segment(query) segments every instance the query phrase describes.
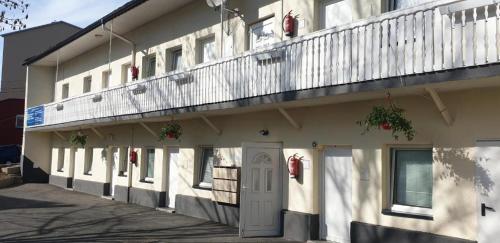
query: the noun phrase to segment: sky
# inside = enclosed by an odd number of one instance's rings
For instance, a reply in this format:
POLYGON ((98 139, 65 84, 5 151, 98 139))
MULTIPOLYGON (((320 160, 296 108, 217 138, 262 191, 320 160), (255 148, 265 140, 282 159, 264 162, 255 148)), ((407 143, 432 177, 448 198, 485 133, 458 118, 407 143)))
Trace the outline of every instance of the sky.
MULTIPOLYGON (((28 28, 46 24, 56 21, 64 21, 83 28, 114 10, 130 0, 26 0, 30 5, 28 11, 29 17, 26 23, 28 28)), ((3 38, 0 38, 0 74, 3 60, 3 38)), ((6 27, 6 31, 0 33, 1 34, 11 32, 6 27)))

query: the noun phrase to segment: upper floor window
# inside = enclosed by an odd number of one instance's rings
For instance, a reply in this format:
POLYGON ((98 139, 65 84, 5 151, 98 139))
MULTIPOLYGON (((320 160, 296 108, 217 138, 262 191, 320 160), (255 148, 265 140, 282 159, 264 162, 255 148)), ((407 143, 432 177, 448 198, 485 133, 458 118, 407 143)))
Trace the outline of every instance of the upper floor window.
POLYGON ((156 55, 154 54, 153 54, 143 57, 143 78, 145 78, 152 77, 156 75, 156 55))
POLYGON ((320 29, 326 29, 346 24, 351 23, 353 18, 352 15, 352 7, 351 0, 322 0, 320 4, 320 29))
POLYGON ((107 70, 109 71, 104 71, 102 74, 102 84, 101 88, 104 89, 105 89, 109 88, 110 82, 112 78, 112 74, 111 70, 107 70))
POLYGON ((88 76, 84 78, 83 89, 83 93, 87 93, 91 91, 92 77, 90 76, 88 76))
POLYGON ((435 0, 390 0, 389 3, 390 4, 389 8, 391 11, 401 9, 413 7, 421 4, 431 2, 435 0))
POLYGON ((200 40, 199 41, 199 50, 198 50, 200 55, 199 57, 199 61, 200 63, 204 63, 212 61, 216 59, 215 48, 215 37, 214 36, 200 40))
POLYGON ((172 60, 171 70, 173 71, 182 69, 183 68, 182 53, 182 49, 178 49, 171 52, 172 60))
POLYGON ((122 65, 121 76, 121 80, 122 84, 124 84, 132 81, 132 79, 131 64, 129 63, 122 65))
POLYGON ((431 148, 426 149, 418 148, 393 148, 391 151, 391 210, 405 213, 430 215, 432 212, 433 171, 432 166, 433 161, 431 148))
POLYGON ((277 40, 274 30, 275 24, 275 19, 276 18, 273 17, 260 21, 254 24, 249 27, 249 33, 250 49, 258 48, 276 42, 277 40))
POLYGON ((69 97, 69 84, 67 83, 65 84, 63 84, 62 87, 61 99, 65 99, 69 97))

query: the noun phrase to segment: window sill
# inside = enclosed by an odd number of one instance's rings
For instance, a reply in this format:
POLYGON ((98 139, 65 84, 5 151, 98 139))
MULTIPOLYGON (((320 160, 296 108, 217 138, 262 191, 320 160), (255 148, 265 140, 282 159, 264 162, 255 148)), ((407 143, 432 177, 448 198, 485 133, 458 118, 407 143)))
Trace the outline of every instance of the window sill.
POLYGON ((192 185, 192 188, 201 190, 212 191, 212 187, 203 187, 198 185, 194 185, 193 187, 192 185))
POLYGON ((90 172, 85 172, 84 175, 88 176, 92 176, 92 173, 90 172))
POLYGON ((64 172, 64 170, 62 169, 58 169, 57 172, 64 172))
POLYGON ((140 182, 142 183, 153 184, 154 183, 153 180, 145 179, 141 179, 140 182))
POLYGON ((127 177, 127 173, 121 172, 119 172, 118 177, 127 177))
POLYGON ((432 215, 424 214, 411 213, 394 211, 389 209, 383 209, 381 213, 384 215, 400 217, 409 218, 419 219, 426 220, 433 220, 433 216, 432 215))

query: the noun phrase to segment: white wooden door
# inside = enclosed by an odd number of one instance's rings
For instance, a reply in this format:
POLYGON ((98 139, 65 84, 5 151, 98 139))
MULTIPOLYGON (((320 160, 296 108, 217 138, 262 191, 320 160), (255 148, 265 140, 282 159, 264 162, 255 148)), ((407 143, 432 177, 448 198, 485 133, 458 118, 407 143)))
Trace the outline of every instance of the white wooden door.
POLYGON ((117 176, 118 178, 119 169, 120 155, 119 148, 115 147, 113 148, 112 149, 112 154, 111 169, 110 188, 110 195, 113 196, 114 196, 114 188, 116 184, 117 176))
POLYGON ((351 189, 352 177, 352 149, 349 147, 329 147, 325 149, 321 172, 322 184, 321 223, 321 235, 322 239, 343 243, 344 242, 350 242, 350 225, 352 218, 352 193, 351 189))
POLYGON ((497 242, 500 238, 500 186, 496 183, 500 182, 500 140, 496 141, 480 141, 477 143, 476 158, 476 186, 478 193, 477 211, 478 219, 478 243, 490 243, 497 242))
POLYGON ((167 150, 169 163, 168 164, 168 191, 167 206, 170 208, 175 208, 175 199, 177 192, 177 181, 179 176, 178 175, 179 149, 170 147, 167 150))
POLYGON ((259 143, 251 144, 243 144, 242 184, 241 182, 242 191, 241 206, 240 213, 242 216, 240 220, 240 234, 242 237, 265 236, 275 236, 280 234, 281 229, 282 191, 281 152, 281 144, 259 143))
POLYGON ((320 27, 323 29, 331 28, 337 26, 339 26, 351 23, 353 18, 352 15, 352 5, 351 0, 322 0, 320 8, 320 27))

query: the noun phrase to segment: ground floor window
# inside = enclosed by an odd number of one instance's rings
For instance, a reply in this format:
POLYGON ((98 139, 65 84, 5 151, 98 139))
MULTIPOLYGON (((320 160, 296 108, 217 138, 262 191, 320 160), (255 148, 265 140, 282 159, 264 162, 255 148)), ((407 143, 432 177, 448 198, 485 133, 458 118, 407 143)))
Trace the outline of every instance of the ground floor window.
POLYGON ((199 171, 199 182, 198 186, 200 187, 207 188, 211 188, 212 186, 213 175, 212 174, 214 163, 214 152, 213 147, 201 147, 201 151, 199 171))
POLYGON ((124 176, 127 174, 128 168, 129 152, 127 147, 121 147, 119 150, 120 155, 119 156, 119 175, 124 176))
POLYGON ((57 167, 57 171, 59 172, 63 172, 64 170, 64 165, 65 149, 63 148, 58 148, 57 167))
POLYGON ((144 167, 144 173, 143 180, 147 182, 153 182, 154 175, 154 171, 155 153, 155 149, 153 148, 147 148, 146 150, 144 167))
POLYGON ((92 174, 93 160, 94 160, 93 155, 94 153, 93 148, 87 148, 85 152, 84 165, 84 174, 86 175, 90 175, 92 174))
POLYGON ((391 152, 391 201, 392 205, 391 210, 398 212, 431 215, 432 211, 433 170, 432 165, 433 161, 431 148, 418 149, 398 148, 393 148, 391 152))

